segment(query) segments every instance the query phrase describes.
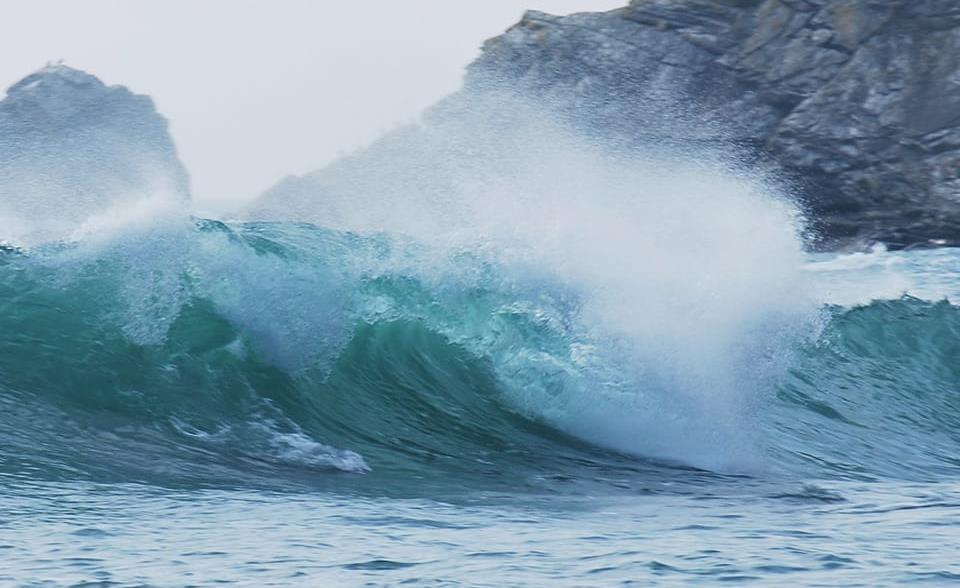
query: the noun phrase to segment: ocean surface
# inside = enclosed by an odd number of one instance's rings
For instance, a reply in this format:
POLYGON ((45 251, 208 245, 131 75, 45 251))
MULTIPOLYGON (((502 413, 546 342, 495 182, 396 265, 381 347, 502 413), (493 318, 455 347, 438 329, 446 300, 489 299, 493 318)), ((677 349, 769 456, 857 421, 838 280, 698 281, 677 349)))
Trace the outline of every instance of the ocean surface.
POLYGON ((743 237, 661 250, 642 249, 643 238, 621 259, 612 252, 626 245, 612 222, 581 239, 553 238, 534 247, 412 238, 411 233, 344 230, 296 222, 225 222, 191 218, 27 246, 7 242, 0 254, 0 585, 19 586, 588 586, 752 583, 760 585, 865 586, 960 581, 960 308, 960 251, 948 249, 832 255, 803 254, 793 232, 743 237))

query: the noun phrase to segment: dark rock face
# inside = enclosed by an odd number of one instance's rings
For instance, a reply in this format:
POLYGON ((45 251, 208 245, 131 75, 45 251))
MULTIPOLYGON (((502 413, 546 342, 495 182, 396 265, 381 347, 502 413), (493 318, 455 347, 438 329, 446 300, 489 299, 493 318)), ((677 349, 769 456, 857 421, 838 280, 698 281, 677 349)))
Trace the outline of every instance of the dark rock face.
POLYGON ((510 87, 537 97, 571 122, 610 141, 673 144, 711 142, 732 144, 777 165, 795 184, 821 237, 818 247, 835 248, 881 241, 893 246, 960 244, 960 4, 950 0, 635 0, 627 7, 606 13, 588 13, 559 17, 532 11, 504 35, 486 42, 482 56, 470 67, 466 90, 480 92, 490 87, 510 87))
POLYGON ((62 65, 52 65, 33 73, 8 89, 6 98, 0 102, 0 216, 14 217, 17 223, 55 221, 69 225, 116 202, 139 197, 150 191, 162 191, 172 198, 187 199, 189 191, 187 173, 178 158, 164 118, 157 113, 150 97, 134 94, 121 86, 107 86, 94 76, 62 65))

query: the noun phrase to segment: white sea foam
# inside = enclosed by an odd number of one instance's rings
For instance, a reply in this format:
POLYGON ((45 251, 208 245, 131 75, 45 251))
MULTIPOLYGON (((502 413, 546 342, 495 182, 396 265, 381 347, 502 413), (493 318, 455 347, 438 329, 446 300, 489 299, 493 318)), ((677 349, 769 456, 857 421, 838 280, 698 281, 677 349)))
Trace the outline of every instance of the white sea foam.
POLYGON ((421 264, 419 278, 441 284, 459 271, 456 252, 467 251, 493 261, 514 284, 553 283, 575 292, 580 302, 569 357, 580 359, 554 366, 534 350, 505 347, 496 341, 477 351, 491 355, 516 408, 582 437, 624 451, 674 459, 713 469, 748 469, 757 465, 758 453, 752 412, 770 395, 797 339, 816 331, 817 306, 801 270, 804 260, 799 213, 762 177, 752 177, 705 153, 649 153, 627 157, 565 132, 528 104, 500 97, 481 101, 468 113, 442 114, 426 125, 400 130, 363 153, 274 192, 252 216, 307 221, 342 231, 397 234, 449 254, 447 268, 437 259, 421 264), (557 379, 546 376, 559 371, 571 376, 557 379))
POLYGON ((818 297, 823 303, 844 306, 866 305, 875 300, 888 300, 908 296, 931 301, 948 300, 956 304, 960 298, 960 250, 953 248, 907 251, 888 251, 880 245, 870 251, 845 254, 827 254, 813 255, 804 268, 818 297))

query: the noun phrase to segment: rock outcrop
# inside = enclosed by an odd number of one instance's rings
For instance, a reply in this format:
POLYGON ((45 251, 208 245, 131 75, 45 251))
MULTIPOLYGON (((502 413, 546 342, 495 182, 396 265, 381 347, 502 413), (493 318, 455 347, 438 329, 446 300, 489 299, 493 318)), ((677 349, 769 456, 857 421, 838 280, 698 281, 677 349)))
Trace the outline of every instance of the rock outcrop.
POLYGON ((471 66, 466 87, 508 86, 539 97, 580 126, 618 140, 671 143, 726 141, 776 164, 799 192, 821 237, 819 247, 835 248, 879 241, 895 247, 960 243, 960 4, 951 0, 635 0, 627 7, 605 13, 588 13, 559 17, 532 11, 506 33, 487 42, 481 57, 471 66))
POLYGON ((15 232, 28 222, 46 227, 70 226, 118 202, 140 198, 147 194, 163 193, 165 198, 187 199, 189 195, 188 174, 178 158, 165 118, 157 113, 150 97, 134 94, 123 86, 108 86, 92 75, 60 64, 45 67, 10 87, 0 105, 0 218, 2 227, 15 232))
MULTIPOLYGON (((960 245, 960 4, 952 0, 634 0, 629 6, 604 13, 585 13, 562 17, 532 11, 506 33, 485 43, 481 56, 468 68, 464 89, 427 112, 420 134, 455 134, 457 115, 490 110, 476 105, 491 93, 514 93, 545 107, 552 115, 613 148, 694 154, 699 149, 737 154, 734 159, 779 175, 803 204, 815 236, 811 246, 822 249, 859 248, 878 241, 894 247, 960 245)), ((317 173, 285 181, 269 192, 262 204, 322 197, 332 174, 317 173)), ((388 136, 373 147, 372 154, 394 149, 404 157, 417 150, 416 129, 405 129, 402 143, 388 136)), ((357 169, 363 169, 363 154, 348 158, 357 169)), ((451 138, 443 150, 466 148, 451 138)), ((465 127, 475 131, 475 119, 465 127)))

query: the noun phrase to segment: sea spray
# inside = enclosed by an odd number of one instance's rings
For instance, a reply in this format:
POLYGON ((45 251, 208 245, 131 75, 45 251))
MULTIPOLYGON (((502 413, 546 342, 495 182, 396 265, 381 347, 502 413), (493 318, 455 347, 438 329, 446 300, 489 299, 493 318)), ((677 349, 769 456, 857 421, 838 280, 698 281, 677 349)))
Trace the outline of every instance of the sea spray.
POLYGON ((768 398, 797 341, 816 331, 816 306, 803 281, 802 220, 795 207, 764 177, 751 177, 724 163, 724 157, 706 152, 625 153, 577 136, 552 123, 546 111, 514 97, 486 95, 470 111, 436 112, 422 125, 400 129, 363 152, 269 194, 251 216, 306 221, 339 231, 400 236, 421 245, 429 257, 401 270, 437 287, 454 282, 471 269, 463 263, 463 252, 498 268, 492 282, 474 286, 515 291, 531 297, 527 305, 561 292, 576 302, 561 312, 566 349, 560 357, 501 341, 465 336, 463 325, 449 325, 440 332, 491 359, 516 409, 588 440, 631 453, 669 458, 709 468, 736 469, 756 467, 755 410, 768 398))

